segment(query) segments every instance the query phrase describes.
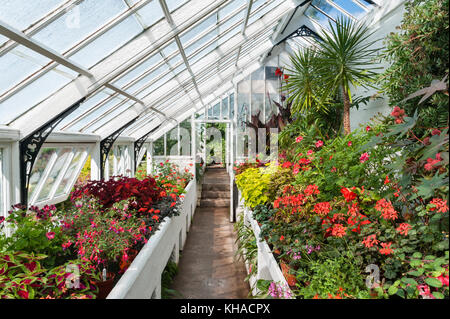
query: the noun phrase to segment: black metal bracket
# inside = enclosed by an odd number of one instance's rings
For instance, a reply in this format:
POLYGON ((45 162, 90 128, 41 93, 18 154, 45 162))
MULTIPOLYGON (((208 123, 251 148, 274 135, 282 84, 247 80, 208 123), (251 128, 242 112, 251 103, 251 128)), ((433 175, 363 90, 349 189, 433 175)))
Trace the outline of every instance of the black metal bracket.
POLYGON ((20 163, 20 198, 22 205, 27 206, 28 204, 28 190, 32 169, 36 159, 42 146, 50 134, 59 123, 67 116, 80 106, 80 104, 86 99, 84 97, 58 115, 54 118, 48 121, 30 134, 19 141, 20 163))
POLYGON ((100 162, 101 169, 100 176, 103 181, 104 178, 105 164, 108 158, 109 151, 110 151, 113 146, 114 143, 123 131, 137 120, 139 116, 137 116, 132 120, 127 123, 111 134, 100 142, 100 162))
POLYGON ((134 155, 135 171, 136 173, 138 164, 137 162, 140 150, 151 133, 152 133, 158 129, 161 125, 161 124, 154 128, 146 134, 134 142, 134 155))

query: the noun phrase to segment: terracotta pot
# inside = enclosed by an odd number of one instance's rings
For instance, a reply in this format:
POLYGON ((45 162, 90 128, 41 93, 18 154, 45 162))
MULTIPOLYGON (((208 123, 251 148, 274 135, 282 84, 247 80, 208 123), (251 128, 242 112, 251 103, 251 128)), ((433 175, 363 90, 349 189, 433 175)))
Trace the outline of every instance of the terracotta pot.
POLYGON ((295 286, 297 282, 295 275, 289 273, 290 267, 286 264, 283 262, 280 263, 283 275, 285 278, 289 286, 295 286))
POLYGON ((97 299, 106 299, 106 298, 113 288, 114 286, 114 282, 115 274, 111 273, 108 273, 107 278, 110 278, 105 281, 96 281, 90 282, 94 285, 97 286, 99 290, 97 295, 97 299))

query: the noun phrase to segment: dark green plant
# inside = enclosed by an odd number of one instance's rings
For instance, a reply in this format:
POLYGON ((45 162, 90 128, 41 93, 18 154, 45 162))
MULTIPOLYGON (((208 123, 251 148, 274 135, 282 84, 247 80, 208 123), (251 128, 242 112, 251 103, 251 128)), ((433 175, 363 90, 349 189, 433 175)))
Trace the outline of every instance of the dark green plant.
MULTIPOLYGON (((420 97, 404 101, 409 95, 430 85, 433 80, 442 80, 449 72, 449 43, 448 39, 449 25, 449 0, 414 0, 405 2, 405 12, 402 24, 398 27, 399 31, 388 36, 385 42, 386 49, 380 57, 391 65, 380 75, 379 82, 382 86, 383 91, 388 95, 390 105, 398 105, 405 109, 408 114, 414 114, 417 110, 419 117, 418 126, 422 131, 426 128, 441 128, 448 127, 448 92, 440 92, 434 95, 424 103, 418 104, 420 97)), ((445 82, 449 83, 448 77, 445 82)))

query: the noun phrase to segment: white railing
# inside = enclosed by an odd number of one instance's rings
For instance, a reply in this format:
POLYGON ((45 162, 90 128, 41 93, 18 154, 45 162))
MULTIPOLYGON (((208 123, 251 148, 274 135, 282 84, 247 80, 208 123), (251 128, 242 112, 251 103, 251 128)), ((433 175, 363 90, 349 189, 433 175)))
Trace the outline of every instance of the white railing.
POLYGON ((115 286, 106 299, 161 299, 161 276, 168 261, 171 259, 177 263, 179 259, 179 253, 182 249, 185 243, 187 233, 190 227, 193 215, 195 211, 197 199, 197 191, 195 179, 186 186, 186 192, 180 206, 180 215, 169 218, 167 216, 162 222, 158 230, 153 234, 115 286))
MULTIPOLYGON (((257 273, 255 277, 250 279, 254 283, 261 279, 264 280, 270 280, 282 285, 284 290, 288 290, 290 296, 294 296, 288 285, 288 284, 271 250, 266 241, 260 238, 260 228, 256 220, 253 219, 252 212, 249 208, 243 206, 241 197, 239 193, 239 204, 238 211, 242 212, 244 219, 244 224, 251 227, 255 236, 258 250, 257 256, 257 273)), ((258 289, 251 282, 253 296, 259 293, 258 289)))

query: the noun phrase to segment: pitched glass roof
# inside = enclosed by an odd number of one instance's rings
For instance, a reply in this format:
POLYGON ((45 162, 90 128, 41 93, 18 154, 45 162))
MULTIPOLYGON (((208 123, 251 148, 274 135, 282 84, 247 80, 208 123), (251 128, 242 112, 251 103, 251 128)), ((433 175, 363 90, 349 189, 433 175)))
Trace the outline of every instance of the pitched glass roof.
MULTIPOLYGON (((143 126, 169 119, 193 107, 209 94, 212 88, 222 85, 221 81, 229 81, 238 70, 246 67, 250 58, 270 50, 270 39, 283 17, 291 13, 295 7, 294 1, 272 0, 43 0, 38 1, 18 0, 3 0, 0 5, 0 108, 0 124, 27 130, 27 125, 20 121, 29 114, 39 114, 39 121, 47 121, 46 114, 56 114, 73 104, 79 98, 86 97, 85 102, 57 126, 57 130, 101 134, 114 119, 130 119, 141 113, 140 119, 123 132, 132 136, 143 126), (165 113, 165 117, 155 111, 165 113)), ((328 25, 328 21, 343 15, 358 20, 373 7, 372 1, 356 0, 311 0, 303 14, 319 25, 328 25)), ((307 39, 289 40, 303 46, 309 44, 307 39)))

